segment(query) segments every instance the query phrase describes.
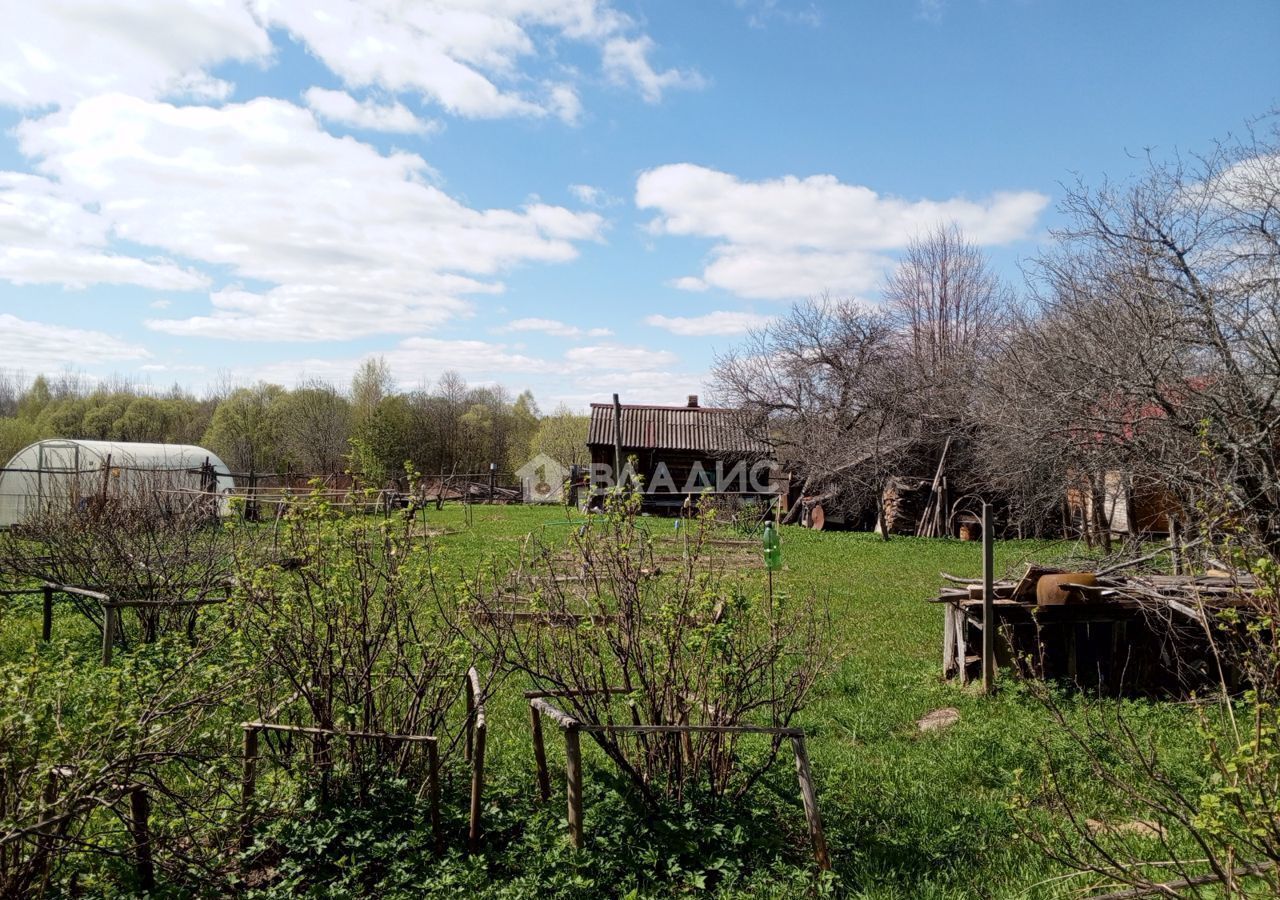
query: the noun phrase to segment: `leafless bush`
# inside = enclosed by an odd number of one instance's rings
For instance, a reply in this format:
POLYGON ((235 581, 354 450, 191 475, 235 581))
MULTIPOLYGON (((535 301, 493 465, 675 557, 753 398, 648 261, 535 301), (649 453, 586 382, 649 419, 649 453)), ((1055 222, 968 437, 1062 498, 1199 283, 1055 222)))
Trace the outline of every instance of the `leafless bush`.
MULTIPOLYGON (((190 490, 191 474, 160 471, 127 471, 123 477, 106 468, 102 473, 48 479, 40 501, 29 508, 21 524, 0 533, 0 570, 15 576, 96 590, 108 594, 113 601, 151 604, 130 609, 141 638, 148 643, 167 630, 188 629, 195 614, 193 606, 173 602, 225 597, 229 575, 227 534, 218 521, 219 501, 214 495, 190 490)), ((97 604, 71 595, 68 599, 101 628, 101 611, 97 604)), ((132 629, 126 627, 120 638, 127 644, 132 629)))
MULTIPOLYGON (((777 594, 763 597, 718 565, 709 541, 713 517, 704 516, 691 523, 680 541, 663 546, 640 526, 638 494, 610 494, 606 513, 572 539, 567 553, 545 544, 532 544, 519 570, 497 583, 475 584, 471 599, 480 637, 510 667, 527 675, 536 689, 547 692, 578 721, 595 724, 685 724, 789 726, 830 658, 822 642, 827 624, 814 603, 777 594)), ((703 782, 714 797, 741 796, 772 762, 783 738, 773 735, 767 754, 746 761, 737 735, 703 733, 624 735, 592 732, 592 737, 648 800, 685 796, 691 786, 703 782)), ((761 570, 756 586, 765 586, 761 570)))

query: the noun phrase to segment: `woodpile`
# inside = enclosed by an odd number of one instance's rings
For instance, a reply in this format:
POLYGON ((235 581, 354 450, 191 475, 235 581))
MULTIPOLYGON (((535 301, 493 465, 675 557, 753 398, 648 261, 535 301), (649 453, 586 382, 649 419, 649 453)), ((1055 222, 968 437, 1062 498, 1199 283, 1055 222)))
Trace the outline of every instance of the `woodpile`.
MULTIPOLYGON (((1116 567, 1094 572, 1064 570, 1029 564, 1020 579, 994 581, 992 611, 997 622, 997 660, 1023 677, 1061 679, 1110 692, 1183 693, 1219 677, 1209 637, 1218 613, 1229 608, 1248 615, 1255 583, 1251 575, 1207 574, 1197 575, 1121 574, 1116 567)), ((949 586, 930 602, 944 603, 944 675, 966 682, 975 675, 982 632, 983 587, 979 581, 942 574, 949 586)))
POLYGON ((930 499, 929 494, 930 482, 926 479, 917 479, 895 476, 888 481, 884 490, 882 500, 882 518, 881 527, 891 534, 916 535, 926 507, 930 499))

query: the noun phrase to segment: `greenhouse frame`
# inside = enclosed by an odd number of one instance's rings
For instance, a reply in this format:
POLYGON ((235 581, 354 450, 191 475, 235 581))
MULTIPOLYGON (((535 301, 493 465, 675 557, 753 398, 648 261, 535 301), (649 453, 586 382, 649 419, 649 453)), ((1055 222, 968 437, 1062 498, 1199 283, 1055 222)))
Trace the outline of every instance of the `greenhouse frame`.
POLYGON ((195 445, 114 442, 93 440, 47 439, 22 448, 0 471, 0 529, 19 524, 29 513, 55 505, 78 509, 93 498, 118 501, 144 494, 149 501, 175 508, 205 498, 216 498, 216 515, 229 515, 234 480, 226 464, 213 452, 195 445))

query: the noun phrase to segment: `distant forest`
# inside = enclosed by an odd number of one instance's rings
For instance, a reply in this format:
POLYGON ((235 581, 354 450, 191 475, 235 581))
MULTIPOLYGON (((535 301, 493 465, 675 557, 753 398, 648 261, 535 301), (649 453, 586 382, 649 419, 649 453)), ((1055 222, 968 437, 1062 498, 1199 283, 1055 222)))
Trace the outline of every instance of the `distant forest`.
POLYGON ((422 474, 487 472, 491 462, 510 473, 541 451, 567 465, 585 462, 587 418, 563 406, 544 416, 529 390, 514 394, 502 387, 470 386, 457 373, 447 372, 431 387, 406 392, 397 390, 383 359, 368 359, 347 387, 320 381, 306 382, 293 389, 262 382, 246 387, 216 387, 200 398, 176 385, 164 394, 144 390, 119 379, 97 382, 77 374, 28 377, 18 372, 0 371, 0 466, 27 444, 48 438, 199 444, 213 451, 235 472, 281 472, 321 475, 353 470, 375 484, 404 474, 406 461, 422 474))

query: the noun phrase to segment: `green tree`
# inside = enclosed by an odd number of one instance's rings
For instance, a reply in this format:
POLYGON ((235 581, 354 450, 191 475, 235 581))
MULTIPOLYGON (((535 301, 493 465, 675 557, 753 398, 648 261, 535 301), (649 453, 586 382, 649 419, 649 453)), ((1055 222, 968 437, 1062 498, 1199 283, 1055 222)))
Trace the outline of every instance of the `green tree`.
POLYGON ((133 442, 164 442, 168 440, 169 426, 166 402, 150 397, 137 397, 128 403, 123 412, 113 423, 112 434, 118 440, 133 442))
POLYGON ((252 387, 235 390, 219 404, 202 442, 221 457, 235 471, 249 471, 264 472, 276 470, 278 464, 278 437, 273 433, 271 408, 285 392, 279 385, 260 383, 252 387))
POLYGON ((554 459, 565 467, 588 463, 586 444, 589 421, 587 416, 574 413, 568 406, 561 404, 552 414, 543 418, 526 446, 526 460, 541 453, 554 459))
POLYGON ((319 382, 313 382, 281 396, 271 409, 272 426, 279 442, 279 452, 282 463, 293 471, 321 475, 342 471, 352 431, 352 405, 333 386, 319 382))

